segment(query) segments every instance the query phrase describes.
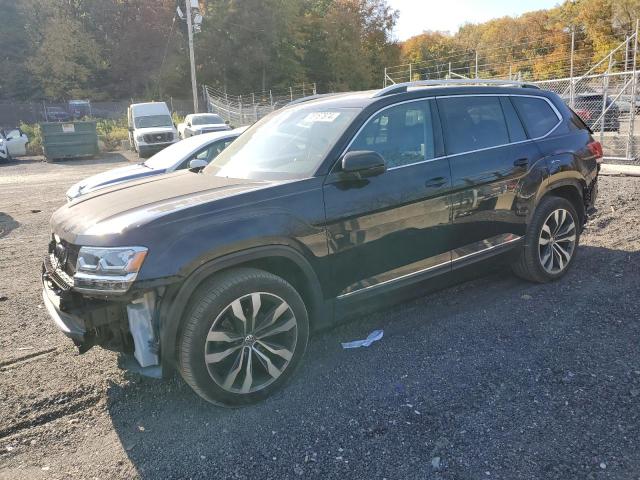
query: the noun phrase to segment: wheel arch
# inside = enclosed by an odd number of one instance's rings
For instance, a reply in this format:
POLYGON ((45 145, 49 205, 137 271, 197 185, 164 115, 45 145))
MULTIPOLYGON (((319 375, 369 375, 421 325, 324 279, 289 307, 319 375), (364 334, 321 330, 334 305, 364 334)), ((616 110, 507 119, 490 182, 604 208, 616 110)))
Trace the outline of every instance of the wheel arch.
POLYGON ((586 218, 586 211, 583 198, 585 186, 585 182, 578 179, 569 179, 551 183, 543 196, 552 195, 566 199, 573 205, 580 218, 580 226, 584 225, 586 218))
POLYGON ((315 271, 307 259, 295 249, 282 245, 273 245, 252 248, 223 256, 210 261, 197 268, 180 284, 167 290, 160 305, 159 318, 160 324, 159 328, 162 365, 164 369, 175 365, 177 345, 184 314, 195 291, 200 285, 212 276, 221 272, 235 268, 244 267, 260 269, 281 277, 291 284, 300 294, 309 309, 309 319, 312 330, 320 328, 331 321, 333 313, 328 302, 324 300, 321 285, 315 271))

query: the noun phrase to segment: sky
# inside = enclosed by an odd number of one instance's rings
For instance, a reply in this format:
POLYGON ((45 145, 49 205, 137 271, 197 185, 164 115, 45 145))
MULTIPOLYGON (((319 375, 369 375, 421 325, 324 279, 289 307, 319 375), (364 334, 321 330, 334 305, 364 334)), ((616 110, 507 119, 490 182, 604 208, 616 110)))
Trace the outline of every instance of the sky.
POLYGON ((395 31, 396 38, 403 41, 426 30, 447 31, 454 33, 465 23, 477 23, 508 15, 515 16, 530 11, 549 8, 561 3, 561 0, 388 0, 388 4, 393 8, 400 11, 395 31))

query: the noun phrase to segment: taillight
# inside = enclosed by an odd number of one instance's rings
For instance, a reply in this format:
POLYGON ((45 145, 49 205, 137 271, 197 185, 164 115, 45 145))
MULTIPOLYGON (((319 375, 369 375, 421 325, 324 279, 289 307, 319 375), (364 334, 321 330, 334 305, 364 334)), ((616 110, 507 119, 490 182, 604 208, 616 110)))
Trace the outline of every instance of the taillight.
POLYGON ((591 118, 591 114, 589 110, 585 109, 577 109, 576 112, 576 114, 584 120, 590 120, 591 118))
POLYGON ((603 148, 600 142, 598 141, 591 141, 587 146, 589 150, 594 156, 596 158, 596 162, 598 163, 602 163, 603 159, 603 148))

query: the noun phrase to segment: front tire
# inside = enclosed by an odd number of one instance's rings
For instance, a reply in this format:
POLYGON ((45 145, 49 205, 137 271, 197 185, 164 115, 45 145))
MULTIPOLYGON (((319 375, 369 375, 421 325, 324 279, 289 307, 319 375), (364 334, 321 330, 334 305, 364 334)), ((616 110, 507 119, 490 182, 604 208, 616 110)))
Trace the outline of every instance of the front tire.
POLYGON ((571 202, 563 198, 550 195, 542 199, 535 212, 528 227, 524 244, 518 258, 512 265, 513 273, 526 280, 541 283, 553 281, 563 276, 572 265, 576 255, 581 229, 580 218, 571 202))
POLYGON ((221 406, 237 406, 255 403, 264 399, 283 386, 291 376, 302 359, 308 343, 309 327, 308 315, 304 302, 296 290, 282 278, 261 270, 244 268, 224 272, 215 276, 197 290, 187 311, 178 345, 178 366, 183 379, 205 400, 221 406))

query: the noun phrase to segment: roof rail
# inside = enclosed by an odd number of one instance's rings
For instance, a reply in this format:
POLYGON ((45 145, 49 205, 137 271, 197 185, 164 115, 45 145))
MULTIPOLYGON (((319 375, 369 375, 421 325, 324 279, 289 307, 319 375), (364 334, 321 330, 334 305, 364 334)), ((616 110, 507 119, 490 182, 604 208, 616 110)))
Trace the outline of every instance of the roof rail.
POLYGON ((462 85, 489 85, 512 86, 524 88, 531 88, 540 89, 535 85, 517 81, 492 79, 446 79, 444 80, 423 80, 394 84, 377 91, 373 96, 373 98, 381 97, 389 95, 407 92, 410 87, 433 86, 462 85))
POLYGON ((318 99, 334 95, 337 95, 334 93, 325 93, 323 94, 316 94, 303 97, 296 99, 291 101, 286 104, 287 106, 302 103, 309 101, 318 99))

